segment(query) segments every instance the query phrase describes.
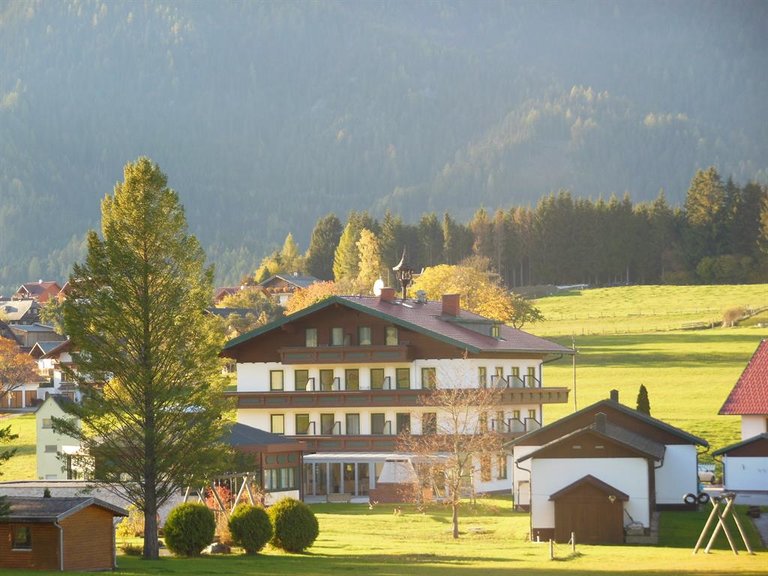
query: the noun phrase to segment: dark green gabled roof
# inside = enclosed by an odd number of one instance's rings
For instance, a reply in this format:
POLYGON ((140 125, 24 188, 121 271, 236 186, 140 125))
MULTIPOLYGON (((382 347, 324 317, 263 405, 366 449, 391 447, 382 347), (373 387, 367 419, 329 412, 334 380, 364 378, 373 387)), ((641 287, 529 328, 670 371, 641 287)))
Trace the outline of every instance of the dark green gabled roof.
POLYGON ((230 350, 255 337, 264 334, 335 304, 343 306, 386 321, 472 353, 493 352, 509 353, 513 352, 530 353, 545 355, 558 354, 574 354, 573 350, 506 325, 500 324, 499 338, 484 334, 472 329, 469 325, 480 325, 496 324, 492 320, 464 310, 460 311, 459 316, 445 315, 442 310, 442 303, 434 301, 404 301, 400 300, 386 301, 376 297, 330 296, 330 297, 291 315, 256 329, 228 342, 223 350, 230 350))

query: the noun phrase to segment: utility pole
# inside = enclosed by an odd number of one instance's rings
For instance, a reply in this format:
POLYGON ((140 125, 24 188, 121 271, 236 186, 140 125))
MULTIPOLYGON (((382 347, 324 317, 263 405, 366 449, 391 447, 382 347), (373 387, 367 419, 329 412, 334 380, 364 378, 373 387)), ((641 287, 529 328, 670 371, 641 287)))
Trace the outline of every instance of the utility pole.
POLYGON ((574 353, 572 357, 572 377, 574 412, 578 410, 577 396, 576 379, 576 356, 577 350, 575 344, 575 338, 572 334, 572 348, 574 353))

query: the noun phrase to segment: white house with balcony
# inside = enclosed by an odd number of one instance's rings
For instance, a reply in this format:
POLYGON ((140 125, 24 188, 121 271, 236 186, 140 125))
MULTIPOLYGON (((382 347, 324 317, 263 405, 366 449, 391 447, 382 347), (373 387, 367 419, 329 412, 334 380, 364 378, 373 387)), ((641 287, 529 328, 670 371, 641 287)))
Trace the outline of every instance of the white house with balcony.
MULTIPOLYGON (((378 297, 335 296, 228 342, 222 355, 235 359, 237 368, 237 422, 302 441, 306 447, 303 469, 284 476, 295 481, 305 497, 327 497, 339 494, 365 498, 374 487, 388 460, 398 459, 396 435, 408 429, 412 434, 432 434, 443 415, 423 401, 434 389, 449 387, 494 387, 500 390, 501 406, 497 413, 483 415, 485 425, 511 438, 542 426, 542 405, 568 402, 568 388, 543 386, 545 362, 574 353, 571 349, 461 309, 458 295, 445 295, 441 301, 396 298, 394 289, 384 288, 378 297)), ((481 492, 512 490, 510 455, 502 454, 490 464, 478 464, 474 488, 481 492)))

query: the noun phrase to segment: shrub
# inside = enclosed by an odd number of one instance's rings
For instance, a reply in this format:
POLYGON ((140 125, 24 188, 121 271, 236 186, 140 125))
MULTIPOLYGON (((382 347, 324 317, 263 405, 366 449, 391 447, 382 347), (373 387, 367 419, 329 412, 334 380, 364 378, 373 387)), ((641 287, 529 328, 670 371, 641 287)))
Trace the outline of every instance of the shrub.
POLYGON ((165 523, 164 530, 165 541, 168 548, 176 555, 189 556, 198 556, 205 547, 212 542, 215 531, 215 521, 213 512, 201 503, 185 503, 178 506, 171 511, 165 523))
POLYGON ((144 536, 144 514, 134 505, 130 503, 127 508, 129 515, 121 520, 117 526, 116 533, 117 537, 121 538, 140 537, 144 536))
POLYGON ((291 498, 283 498, 270 508, 268 512, 273 528, 273 535, 270 543, 274 546, 289 552, 301 552, 312 546, 319 533, 319 527, 316 517, 306 504, 291 498))
POLYGON ((273 531, 269 516, 263 508, 245 504, 241 504, 236 507, 229 520, 229 531, 235 544, 243 548, 247 554, 257 554, 272 537, 273 531))

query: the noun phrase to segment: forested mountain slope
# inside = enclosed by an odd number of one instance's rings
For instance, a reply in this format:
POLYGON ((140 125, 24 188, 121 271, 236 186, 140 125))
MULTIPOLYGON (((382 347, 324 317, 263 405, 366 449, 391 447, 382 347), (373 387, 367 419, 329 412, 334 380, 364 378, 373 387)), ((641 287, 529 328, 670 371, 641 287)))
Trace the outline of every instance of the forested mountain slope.
POLYGON ((542 196, 561 187, 591 198, 629 191, 635 201, 652 199, 663 187, 671 204, 681 203, 695 169, 711 165, 740 182, 768 180, 768 44, 765 40, 768 6, 761 1, 595 2, 177 2, 0 0, 0 273, 0 294, 34 278, 64 279, 88 229, 97 225, 99 202, 121 176, 122 165, 144 154, 157 161, 182 199, 192 228, 216 263, 221 281, 234 281, 291 232, 304 249, 317 218, 332 211, 343 217, 349 209, 398 212, 407 221, 416 221, 424 211, 450 212, 464 220, 481 205, 492 208, 534 203, 542 196))

